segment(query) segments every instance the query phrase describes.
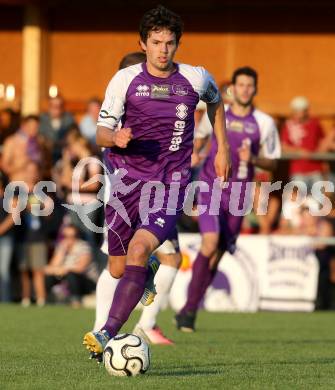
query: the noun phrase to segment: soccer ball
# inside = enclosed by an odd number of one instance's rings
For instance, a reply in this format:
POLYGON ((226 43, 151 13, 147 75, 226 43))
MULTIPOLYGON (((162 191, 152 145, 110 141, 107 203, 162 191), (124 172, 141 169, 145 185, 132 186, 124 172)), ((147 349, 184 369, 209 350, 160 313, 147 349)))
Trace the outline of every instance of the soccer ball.
POLYGON ((145 373, 148 369, 150 365, 150 351, 146 342, 138 336, 131 334, 120 334, 109 340, 104 350, 103 359, 106 370, 110 375, 117 376, 134 376, 145 373))

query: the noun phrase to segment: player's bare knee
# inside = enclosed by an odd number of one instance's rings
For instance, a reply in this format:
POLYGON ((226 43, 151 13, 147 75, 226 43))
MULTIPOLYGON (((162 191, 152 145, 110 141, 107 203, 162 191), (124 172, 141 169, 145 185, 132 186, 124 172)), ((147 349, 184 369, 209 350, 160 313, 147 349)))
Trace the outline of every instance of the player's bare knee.
POLYGON ((150 249, 149 245, 146 245, 146 243, 139 240, 136 240, 130 244, 128 248, 127 264, 129 264, 143 266, 145 265, 148 258, 150 254, 150 249))
POLYGON ((116 262, 110 262, 108 268, 109 272, 113 278, 118 279, 122 278, 122 277, 124 273, 124 265, 116 262))
POLYGON ((125 268, 126 261, 126 257, 124 256, 109 256, 108 263, 108 269, 112 277, 116 279, 120 279, 123 276, 125 268))
POLYGON ((122 269, 119 267, 112 264, 110 264, 109 267, 109 271, 111 276, 116 279, 120 279, 123 275, 124 273, 124 269, 122 269))

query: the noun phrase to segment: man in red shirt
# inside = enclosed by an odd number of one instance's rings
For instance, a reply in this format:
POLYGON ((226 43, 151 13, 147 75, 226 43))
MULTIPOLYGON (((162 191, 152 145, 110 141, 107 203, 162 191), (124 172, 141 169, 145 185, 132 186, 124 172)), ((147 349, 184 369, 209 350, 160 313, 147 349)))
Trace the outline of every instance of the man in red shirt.
POLYGON ((294 98, 291 102, 292 115, 285 123, 282 129, 281 134, 282 148, 284 152, 295 152, 301 155, 300 159, 291 160, 289 169, 290 179, 304 182, 306 184, 308 193, 315 182, 323 180, 322 174, 323 166, 321 161, 313 160, 309 159, 311 153, 319 151, 320 142, 324 136, 322 128, 319 122, 316 118, 311 118, 309 114, 309 102, 305 97, 299 96, 294 98))

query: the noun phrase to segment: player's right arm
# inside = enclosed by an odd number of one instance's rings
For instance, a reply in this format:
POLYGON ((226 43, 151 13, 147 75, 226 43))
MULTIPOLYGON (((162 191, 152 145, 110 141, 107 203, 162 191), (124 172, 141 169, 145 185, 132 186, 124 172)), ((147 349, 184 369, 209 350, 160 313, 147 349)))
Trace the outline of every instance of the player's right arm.
POLYGON ((116 146, 122 148, 126 148, 129 142, 132 138, 132 133, 130 128, 124 128, 117 130, 112 130, 106 127, 98 125, 96 135, 96 144, 101 147, 111 147, 116 146))
POLYGON ((96 140, 96 144, 101 147, 111 147, 116 146, 122 148, 126 148, 132 137, 131 129, 129 128, 118 129, 118 125, 125 112, 126 93, 129 85, 129 81, 124 71, 121 70, 115 74, 109 83, 105 94, 105 98, 100 111, 97 125, 96 140))

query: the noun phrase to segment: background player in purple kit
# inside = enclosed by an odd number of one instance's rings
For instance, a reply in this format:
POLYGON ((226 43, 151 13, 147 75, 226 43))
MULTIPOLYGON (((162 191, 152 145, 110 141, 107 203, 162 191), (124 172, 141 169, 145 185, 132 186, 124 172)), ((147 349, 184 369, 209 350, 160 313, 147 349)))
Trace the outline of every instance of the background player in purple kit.
POLYGON ((125 272, 116 289, 108 320, 100 331, 87 333, 84 338, 84 343, 91 352, 101 353, 108 340, 116 335, 129 316, 143 294, 147 278, 146 264, 149 256, 167 237, 176 224, 182 209, 185 189, 190 177, 190 164, 193 147, 194 111, 199 99, 206 101, 218 146, 214 163, 216 174, 224 180, 228 178, 230 167, 230 159, 226 138, 224 109, 217 86, 205 68, 173 63, 173 58, 177 49, 182 32, 182 22, 179 16, 159 5, 144 15, 140 27, 140 43, 147 56, 147 62, 129 67, 118 72, 108 85, 97 128, 97 145, 110 148, 104 153, 114 170, 113 185, 115 196, 106 207, 106 220, 109 226, 108 242, 110 258, 115 265, 123 263, 126 256, 125 272), (159 195, 160 206, 146 211, 143 219, 144 205, 155 203, 157 199, 151 193, 153 180, 163 192, 159 195), (172 196, 163 188, 173 188, 173 183, 177 183, 177 191, 173 191, 172 196), (122 129, 115 131, 121 119, 122 129))
MULTIPOLYGON (((280 157, 281 152, 278 131, 272 118, 259 110, 253 107, 253 99, 257 92, 257 81, 258 77, 256 71, 249 67, 244 67, 236 70, 233 75, 232 82, 234 101, 226 110, 226 120, 228 141, 231 149, 232 165, 232 174, 229 180, 227 188, 223 189, 221 196, 216 201, 219 205, 219 213, 213 216, 210 211, 211 195, 215 177, 213 165, 217 148, 217 141, 214 133, 211 142, 211 148, 209 154, 199 175, 199 179, 209 184, 210 192, 198 192, 198 203, 207 206, 207 211, 199 216, 199 226, 202 237, 201 247, 193 265, 192 278, 188 290, 187 302, 175 318, 178 329, 188 332, 193 332, 198 306, 215 275, 218 263, 226 249, 232 254, 235 249, 235 243, 241 227, 243 216, 233 210, 242 210, 245 204, 251 200, 247 190, 247 182, 253 181, 255 167, 273 171, 276 167, 276 159, 280 157)), ((196 142, 197 148, 201 149, 201 142, 196 142)), ((207 135, 198 133, 200 137, 207 135)))

